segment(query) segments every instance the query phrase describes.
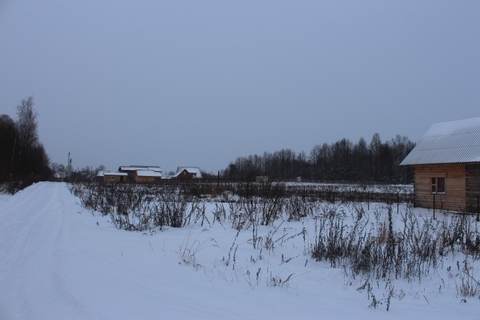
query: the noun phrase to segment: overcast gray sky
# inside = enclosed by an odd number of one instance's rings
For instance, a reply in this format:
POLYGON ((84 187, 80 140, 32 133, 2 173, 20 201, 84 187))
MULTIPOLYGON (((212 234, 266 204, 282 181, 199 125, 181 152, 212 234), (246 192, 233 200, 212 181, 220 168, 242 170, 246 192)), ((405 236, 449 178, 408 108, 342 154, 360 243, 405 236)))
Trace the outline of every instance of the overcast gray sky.
POLYGON ((433 123, 480 116, 480 1, 155 1, 35 1, 4 1, 0 2, 0 113, 16 118, 16 107, 22 99, 33 96, 38 114, 39 136, 52 162, 66 164, 69 151, 76 167, 105 165, 110 171, 129 164, 161 165, 165 172, 182 165, 193 165, 212 172, 223 169, 237 157, 276 151, 285 148, 309 153, 314 145, 346 138, 355 143, 363 136, 368 144, 376 131, 384 142, 399 134, 417 142, 433 123))

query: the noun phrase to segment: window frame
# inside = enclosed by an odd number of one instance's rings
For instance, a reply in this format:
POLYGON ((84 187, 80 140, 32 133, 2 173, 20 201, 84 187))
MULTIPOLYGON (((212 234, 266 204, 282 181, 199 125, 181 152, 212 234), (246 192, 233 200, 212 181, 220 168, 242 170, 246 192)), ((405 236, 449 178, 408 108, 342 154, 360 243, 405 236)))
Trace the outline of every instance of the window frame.
POLYGON ((435 176, 437 177, 432 177, 430 178, 431 188, 431 194, 445 194, 446 192, 446 178, 444 177, 439 177, 435 176))

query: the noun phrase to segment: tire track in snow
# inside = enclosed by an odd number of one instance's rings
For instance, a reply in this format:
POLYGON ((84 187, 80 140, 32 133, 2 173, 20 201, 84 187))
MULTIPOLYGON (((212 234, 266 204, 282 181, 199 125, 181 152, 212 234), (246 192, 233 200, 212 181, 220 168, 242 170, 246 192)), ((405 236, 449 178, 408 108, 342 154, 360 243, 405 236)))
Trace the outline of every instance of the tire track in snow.
POLYGON ((28 216, 27 222, 25 212, 33 212, 35 205, 35 198, 41 188, 41 184, 36 184, 28 188, 28 192, 22 190, 11 198, 9 201, 3 204, 0 216, 2 231, 0 234, 0 259, 3 263, 0 267, 0 291, 13 268, 23 254, 25 246, 28 241, 31 232, 34 225, 31 220, 35 219, 35 216, 28 216), (17 255, 16 259, 7 258, 10 255, 17 255), (14 260, 13 265, 6 265, 7 262, 14 260))
POLYGON ((70 317, 90 318, 88 312, 68 289, 57 270, 62 264, 64 249, 62 242, 64 232, 67 227, 65 221, 65 215, 73 213, 65 211, 60 193, 67 192, 65 184, 53 183, 43 183, 36 186, 34 190, 25 190, 30 193, 23 199, 14 199, 18 202, 6 214, 11 215, 9 223, 0 229, 2 233, 11 238, 15 238, 15 241, 8 240, 0 246, 8 245, 12 246, 2 251, 7 251, 3 258, 6 263, 6 276, 1 276, 0 289, 0 310, 7 309, 3 304, 8 295, 8 301, 14 301, 13 306, 7 306, 14 314, 4 315, 0 312, 0 317, 9 316, 16 318, 46 318, 60 315, 70 317), (39 303, 38 295, 42 295, 42 300, 52 301, 52 305, 43 305, 39 303), (75 314, 68 315, 62 312, 75 310, 75 314))

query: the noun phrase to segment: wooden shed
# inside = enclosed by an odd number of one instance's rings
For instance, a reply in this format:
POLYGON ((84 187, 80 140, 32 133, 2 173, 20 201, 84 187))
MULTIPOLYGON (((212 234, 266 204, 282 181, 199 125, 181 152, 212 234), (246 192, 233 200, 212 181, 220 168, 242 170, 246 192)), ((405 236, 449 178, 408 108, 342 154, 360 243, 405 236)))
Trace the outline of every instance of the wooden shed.
POLYGON ((184 180, 201 179, 202 179, 202 176, 201 171, 199 167, 192 167, 180 166, 182 167, 177 167, 177 171, 176 172, 172 177, 172 179, 184 180))
POLYGON ((191 180, 193 179, 193 175, 185 169, 182 170, 176 173, 175 174, 173 177, 174 179, 183 180, 191 180))
POLYGON ((110 183, 108 182, 116 183, 123 182, 127 182, 128 175, 127 173, 119 172, 103 172, 104 182, 110 183))
POLYGON ((464 212, 477 212, 480 199, 480 117, 471 119, 434 124, 421 139, 400 165, 412 165, 414 169, 415 183, 414 181, 415 206, 429 208, 436 208, 464 212))

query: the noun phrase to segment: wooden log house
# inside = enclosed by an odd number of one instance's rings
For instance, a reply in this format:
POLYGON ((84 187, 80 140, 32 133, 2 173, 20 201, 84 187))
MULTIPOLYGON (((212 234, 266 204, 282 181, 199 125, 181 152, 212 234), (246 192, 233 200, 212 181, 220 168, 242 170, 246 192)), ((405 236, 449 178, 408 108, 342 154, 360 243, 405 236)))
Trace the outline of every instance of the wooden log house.
POLYGON ((471 119, 434 124, 421 139, 400 165, 412 165, 414 169, 415 183, 414 181, 415 206, 427 208, 433 208, 463 212, 477 213, 479 209, 480 195, 480 117, 471 119))

